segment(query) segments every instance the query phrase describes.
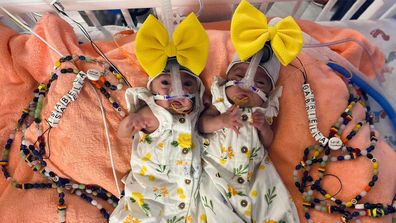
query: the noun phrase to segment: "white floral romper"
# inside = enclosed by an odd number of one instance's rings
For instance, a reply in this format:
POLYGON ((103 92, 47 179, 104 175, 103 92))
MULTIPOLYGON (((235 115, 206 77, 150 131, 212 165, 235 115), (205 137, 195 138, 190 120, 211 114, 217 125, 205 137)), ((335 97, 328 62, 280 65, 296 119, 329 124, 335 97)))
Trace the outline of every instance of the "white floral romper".
POLYGON ((190 114, 182 116, 173 115, 163 108, 155 103, 151 93, 146 88, 129 88, 126 93, 127 102, 133 101, 137 98, 146 103, 160 122, 159 128, 154 132, 150 134, 145 134, 141 131, 134 137, 131 161, 131 171, 127 176, 125 180, 125 196, 119 200, 119 204, 111 215, 110 222, 121 222, 125 223, 150 222, 156 223, 163 222, 169 223, 184 222, 192 218, 190 214, 190 206, 193 192, 196 192, 199 177, 201 173, 199 145, 202 140, 197 139, 195 127, 199 112, 199 106, 195 106, 195 108, 190 114))
MULTIPOLYGON (((197 222, 225 222, 229 223, 238 222, 247 222, 268 223, 285 222, 290 223, 299 222, 296 208, 275 168, 268 157, 268 153, 260 142, 257 130, 250 124, 252 112, 263 108, 247 108, 240 110, 243 127, 239 128, 240 134, 236 134, 232 129, 221 129, 209 135, 204 141, 202 149, 202 160, 203 171, 201 176, 199 190, 200 202, 197 206, 197 222)), ((225 94, 225 86, 219 86, 218 80, 215 80, 211 89, 213 99, 212 104, 217 108, 220 113, 224 113, 231 105, 225 94)))

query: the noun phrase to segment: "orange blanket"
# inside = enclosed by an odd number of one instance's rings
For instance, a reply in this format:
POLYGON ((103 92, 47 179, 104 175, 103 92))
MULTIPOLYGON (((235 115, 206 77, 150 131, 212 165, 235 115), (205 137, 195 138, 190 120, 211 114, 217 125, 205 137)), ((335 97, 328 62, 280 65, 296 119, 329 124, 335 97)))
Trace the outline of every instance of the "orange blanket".
MULTIPOLYGON (((51 156, 48 162, 49 167, 62 176, 68 177, 82 183, 99 185, 117 195, 111 169, 101 115, 95 95, 89 87, 85 86, 76 102, 69 105, 57 128, 51 130, 51 156)), ((47 82, 54 63, 59 57, 34 36, 18 34, 0 24, 0 82, 2 86, 0 90, 0 142, 4 143, 14 127, 23 109, 31 99, 33 89, 41 82, 47 82)), ((301 197, 295 188, 292 178, 292 172, 297 162, 301 159, 304 148, 314 142, 309 133, 305 107, 301 90, 302 76, 291 67, 281 69, 279 84, 284 86, 284 93, 281 99, 281 112, 275 124, 275 139, 270 150, 271 157, 284 181, 288 187, 299 209, 302 218, 301 197)), ((58 196, 55 190, 35 190, 23 191, 14 188, 0 176, 0 222, 57 222, 56 208, 58 196)), ((324 65, 305 55, 300 55, 307 67, 309 82, 316 94, 320 129, 326 134, 331 124, 335 121, 346 106, 347 90, 342 80, 324 65)), ((42 17, 35 30, 64 55, 77 54, 99 58, 89 45, 79 45, 72 29, 64 20, 52 15, 42 17)), ((387 144, 380 141, 374 153, 380 164, 380 179, 367 199, 373 202, 382 202, 389 203, 396 192, 396 172, 392 166, 396 161, 396 155, 387 144)), ((371 177, 371 165, 365 160, 358 160, 329 165, 329 171, 339 176, 344 184, 339 198, 348 199, 360 192, 371 177)), ((207 87, 211 82, 213 75, 223 74, 233 54, 228 31, 208 30, 211 46, 207 67, 201 77, 207 87)), ((379 68, 383 67, 384 56, 363 37, 352 30, 319 26, 311 22, 300 21, 302 29, 321 41, 329 41, 349 37, 361 39, 372 53, 374 63, 379 68)), ((131 149, 130 141, 117 139, 115 133, 120 119, 101 94, 107 117, 115 162, 119 179, 128 172, 131 149)), ((98 44, 109 58, 121 69, 133 86, 144 86, 147 79, 138 66, 111 42, 103 42, 98 44)), ((77 197, 66 193, 67 222, 105 222, 96 208, 77 197)), ((19 147, 20 141, 18 136, 10 156, 9 171, 14 178, 21 182, 42 182, 42 178, 33 172, 19 156, 19 147)), ((333 48, 370 76, 374 77, 368 62, 368 58, 357 45, 346 43, 333 48)), ((52 85, 43 110, 44 117, 48 117, 54 105, 70 88, 74 77, 65 75, 61 77, 52 85)), ((354 138, 351 144, 363 148, 368 144, 367 129, 354 138)), ((132 54, 133 47, 132 37, 119 42, 122 48, 132 54)), ((314 218, 320 222, 335 222, 335 217, 314 213, 314 218)), ((112 95, 125 107, 123 90, 112 95)), ((390 222, 390 217, 379 220, 368 220, 363 222, 390 222)), ((363 110, 359 108, 354 111, 356 117, 361 117, 363 110)), ((335 187, 336 182, 330 179, 326 188, 335 187)), ((112 211, 108 204, 103 206, 112 211)), ((227 27, 226 23, 221 27, 227 27)))

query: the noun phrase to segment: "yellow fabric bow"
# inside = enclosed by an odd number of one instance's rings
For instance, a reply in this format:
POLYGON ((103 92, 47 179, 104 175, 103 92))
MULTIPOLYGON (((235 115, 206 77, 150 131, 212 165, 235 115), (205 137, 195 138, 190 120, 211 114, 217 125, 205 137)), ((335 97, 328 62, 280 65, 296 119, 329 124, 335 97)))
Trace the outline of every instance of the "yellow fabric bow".
POLYGON ((267 41, 270 41, 274 53, 279 60, 281 64, 285 66, 295 59, 301 50, 303 45, 303 38, 301 29, 291 16, 286 17, 270 28, 267 23, 267 19, 265 15, 248 2, 246 0, 242 0, 232 17, 231 26, 231 40, 238 55, 243 62, 262 49, 267 41))
POLYGON ((149 76, 152 78, 156 76, 162 72, 166 66, 167 60, 170 57, 176 57, 179 64, 191 70, 194 74, 199 75, 203 70, 207 62, 209 42, 207 33, 194 14, 191 13, 179 24, 173 33, 172 39, 169 39, 169 35, 166 29, 154 16, 150 15, 143 24, 137 33, 135 41, 135 50, 136 56, 140 64, 149 76))

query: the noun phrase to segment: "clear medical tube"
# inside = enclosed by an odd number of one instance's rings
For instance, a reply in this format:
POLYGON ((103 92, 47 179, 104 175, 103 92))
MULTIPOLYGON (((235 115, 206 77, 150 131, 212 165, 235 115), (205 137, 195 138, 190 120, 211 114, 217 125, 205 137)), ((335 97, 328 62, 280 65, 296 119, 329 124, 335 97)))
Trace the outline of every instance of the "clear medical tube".
MULTIPOLYGON (((181 81, 179 65, 177 62, 171 62, 170 66, 171 80, 172 82, 170 94, 171 97, 181 97, 183 94, 184 96, 181 81)), ((174 29, 173 13, 172 8, 171 1, 169 0, 163 0, 161 1, 162 9, 162 21, 164 25, 168 32, 170 41, 172 40, 172 36, 174 29)))
POLYGON ((306 33, 304 33, 304 42, 303 51, 309 55, 320 60, 326 64, 333 69, 339 72, 345 76, 345 72, 341 72, 346 68, 351 72, 347 72, 351 75, 350 79, 358 86, 366 91, 384 110, 388 116, 390 120, 394 130, 396 133, 396 113, 392 105, 383 93, 378 87, 374 86, 373 81, 369 80, 363 73, 346 59, 337 53, 331 50, 329 46, 340 44, 348 42, 353 42, 358 44, 367 54, 369 58, 369 62, 371 65, 373 70, 378 78, 379 73, 374 65, 370 51, 367 49, 363 43, 357 40, 351 38, 347 38, 334 41, 330 42, 321 43, 306 33), (337 64, 333 63, 336 62, 337 64))

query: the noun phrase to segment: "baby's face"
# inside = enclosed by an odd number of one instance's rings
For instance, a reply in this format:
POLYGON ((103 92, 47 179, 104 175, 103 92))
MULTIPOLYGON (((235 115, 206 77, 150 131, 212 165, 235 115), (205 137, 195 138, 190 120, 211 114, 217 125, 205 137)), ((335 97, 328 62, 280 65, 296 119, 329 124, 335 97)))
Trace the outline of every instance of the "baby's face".
MULTIPOLYGON (((255 93, 250 90, 244 89, 238 86, 232 86, 227 88, 226 89, 226 94, 229 99, 233 104, 237 104, 243 107, 256 107, 260 106, 264 103, 262 99, 255 93)), ((258 67, 255 76, 254 82, 256 87, 263 91, 267 96, 270 92, 272 87, 271 80, 266 73, 262 68, 258 67)), ((244 63, 240 63, 232 67, 227 76, 227 80, 234 80, 238 81, 242 80, 245 76, 249 64, 244 63)))
MULTIPOLYGON (((171 90, 172 82, 170 74, 162 74, 157 77, 152 81, 151 86, 151 90, 155 93, 162 95, 169 95, 171 90)), ((193 105, 192 101, 186 98, 176 99, 168 101, 164 100, 157 100, 156 103, 161 106, 171 111, 175 109, 179 111, 187 111, 191 110, 193 105)), ((189 74, 184 72, 180 72, 181 82, 184 93, 192 94, 193 95, 197 93, 199 89, 198 83, 196 79, 189 74)))

